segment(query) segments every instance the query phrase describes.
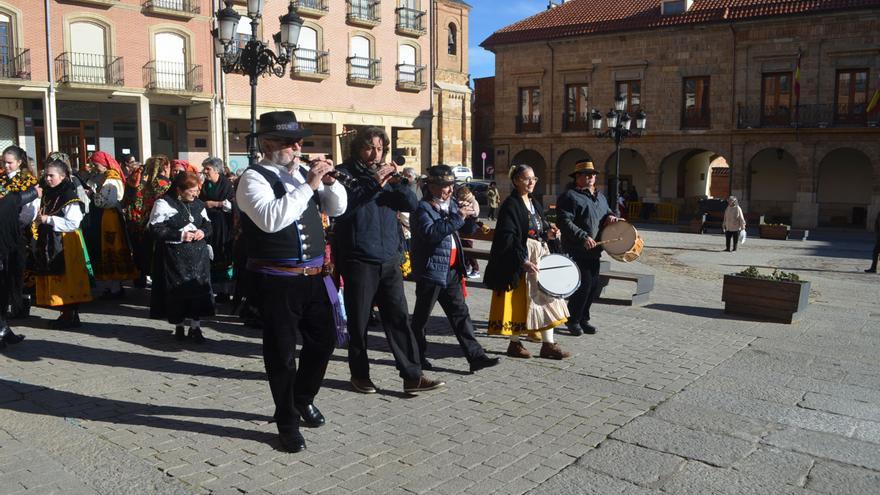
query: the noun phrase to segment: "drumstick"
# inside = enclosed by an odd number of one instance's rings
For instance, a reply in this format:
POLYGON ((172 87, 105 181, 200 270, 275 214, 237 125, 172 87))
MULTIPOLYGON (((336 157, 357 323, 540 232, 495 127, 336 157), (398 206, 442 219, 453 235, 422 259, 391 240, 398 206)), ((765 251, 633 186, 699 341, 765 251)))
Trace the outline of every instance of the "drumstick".
POLYGON ((552 269, 566 268, 572 266, 570 265, 558 265, 560 266, 544 267, 539 267, 540 270, 543 271, 547 270, 552 269))
POLYGON ((598 246, 605 244, 622 240, 622 237, 616 237, 618 238, 603 240, 595 243, 598 246))

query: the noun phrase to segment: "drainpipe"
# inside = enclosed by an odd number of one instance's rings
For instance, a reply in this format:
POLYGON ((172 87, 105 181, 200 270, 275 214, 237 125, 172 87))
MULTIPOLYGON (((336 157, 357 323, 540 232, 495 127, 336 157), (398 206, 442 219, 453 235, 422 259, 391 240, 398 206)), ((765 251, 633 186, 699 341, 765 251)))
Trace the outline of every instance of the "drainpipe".
MULTIPOLYGON (((219 121, 220 132, 219 141, 220 143, 219 152, 225 164, 229 165, 228 119, 227 116, 227 104, 225 79, 225 75, 222 70, 220 58, 214 54, 214 59, 213 70, 215 94, 213 102, 215 109, 219 106, 219 121)), ((212 0, 213 11, 216 12, 220 10, 220 0, 212 0)), ((217 118, 213 123, 215 131, 214 139, 217 139, 217 118)), ((214 41, 212 38, 211 45, 213 50, 214 41)))
MULTIPOLYGON (((429 108, 428 131, 429 143, 427 153, 428 160, 427 167, 422 167, 423 172, 429 167, 435 163, 433 158, 434 130, 434 109, 435 81, 436 59, 436 49, 439 26, 436 22, 436 4, 435 0, 429 0, 429 25, 432 26, 430 38, 429 63, 430 65, 429 78, 430 95, 429 108)), ((438 136, 438 149, 439 151, 440 136, 438 136)))
MULTIPOLYGON (((736 104, 736 82, 737 78, 736 67, 737 45, 736 32, 732 22, 729 26, 732 37, 732 80, 731 103, 731 108, 733 115, 733 127, 729 133, 731 160, 734 160, 733 132, 736 127, 738 118, 736 104)), ((734 169, 731 163, 728 163, 729 176, 728 181, 728 195, 733 195, 733 183, 734 169)), ((746 198, 740 198, 741 203, 746 198)))
MULTIPOLYGON (((550 112, 546 114, 549 115, 549 129, 551 136, 553 132, 553 123, 554 119, 553 110, 554 106, 555 70, 555 51, 549 40, 546 44, 551 53, 550 82, 550 112)), ((553 154, 553 141, 551 138, 550 145, 550 162, 548 166, 551 170, 554 170, 555 174, 550 174, 551 176, 558 175, 559 170, 556 170, 553 154)), ((556 182, 559 180, 556 176, 550 185, 549 183, 547 187, 554 189, 546 192, 550 195, 554 195, 556 192, 556 182)))
POLYGON ((45 18, 46 40, 48 78, 47 103, 44 107, 43 113, 44 125, 47 153, 58 150, 59 146, 57 118, 57 113, 55 79, 53 58, 51 28, 51 0, 45 0, 45 18))

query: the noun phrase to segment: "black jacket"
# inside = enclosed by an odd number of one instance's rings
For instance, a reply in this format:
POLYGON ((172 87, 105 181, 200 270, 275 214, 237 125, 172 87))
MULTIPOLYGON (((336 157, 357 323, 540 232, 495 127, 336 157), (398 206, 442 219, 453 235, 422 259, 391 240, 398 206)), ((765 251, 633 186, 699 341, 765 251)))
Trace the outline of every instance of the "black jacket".
MULTIPOLYGON (((523 274, 523 264, 528 258, 527 242, 529 227, 529 213, 520 197, 511 194, 501 205, 498 212, 496 227, 490 252, 490 258, 485 270, 484 283, 487 287, 495 291, 506 291, 516 289, 523 274)), ((541 219, 545 233, 550 227, 545 219, 542 205, 537 201, 532 199, 537 214, 541 219)), ((550 245, 552 252, 555 246, 550 245)))
POLYGON ((599 246, 589 250, 584 247, 584 243, 588 237, 598 240, 599 230, 603 221, 613 213, 602 193, 597 191, 595 195, 591 194, 587 191, 571 187, 558 197, 556 206, 558 226, 562 235, 562 249, 574 258, 589 258, 598 259, 601 255, 603 249, 599 246))
POLYGON ((348 205, 344 214, 337 218, 333 229, 335 240, 334 250, 337 258, 342 262, 351 259, 373 263, 384 263, 400 257, 402 250, 402 238, 397 211, 412 212, 416 210, 419 200, 415 194, 408 186, 401 184, 390 184, 380 187, 373 175, 364 165, 351 158, 338 166, 354 178, 354 184, 346 187, 348 198, 348 205))

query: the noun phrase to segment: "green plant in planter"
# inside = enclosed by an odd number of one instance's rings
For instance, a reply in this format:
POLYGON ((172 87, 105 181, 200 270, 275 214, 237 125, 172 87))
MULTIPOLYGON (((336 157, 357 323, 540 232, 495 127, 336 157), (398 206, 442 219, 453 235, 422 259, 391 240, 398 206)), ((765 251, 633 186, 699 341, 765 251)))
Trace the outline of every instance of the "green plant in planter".
POLYGON ((787 282, 801 282, 799 276, 796 274, 788 272, 780 271, 776 269, 769 275, 761 274, 755 266, 750 266, 737 274, 744 277, 766 280, 782 281, 787 282))

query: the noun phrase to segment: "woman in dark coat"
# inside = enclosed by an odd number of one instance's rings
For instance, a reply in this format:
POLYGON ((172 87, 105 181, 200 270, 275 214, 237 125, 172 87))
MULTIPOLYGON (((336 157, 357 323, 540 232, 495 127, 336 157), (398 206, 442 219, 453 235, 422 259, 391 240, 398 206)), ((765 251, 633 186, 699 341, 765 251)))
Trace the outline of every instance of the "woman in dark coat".
POLYGON ((223 175, 224 168, 222 160, 218 158, 208 158, 202 164, 205 178, 199 198, 205 203, 213 231, 207 240, 212 250, 211 277, 212 285, 220 300, 226 300, 229 294, 233 293, 232 269, 233 259, 233 207, 234 189, 231 182, 223 175))
POLYGON ((6 272, 9 268, 9 258, 17 253, 21 232, 19 228, 19 214, 22 206, 37 198, 37 191, 32 187, 24 192, 12 192, 0 183, 0 302, 0 349, 4 349, 9 344, 16 344, 24 340, 24 335, 15 335, 6 320, 7 307, 6 303, 9 299, 9 292, 12 288, 6 272))
POLYGON ((174 336, 179 340, 184 340, 184 319, 190 319, 189 337, 198 343, 205 342, 200 326, 202 317, 214 315, 214 307, 210 278, 210 263, 207 240, 213 230, 204 203, 198 199, 199 189, 199 178, 191 172, 182 172, 175 177, 167 194, 155 203, 149 221, 149 230, 156 241, 151 299, 151 318, 165 318, 175 326, 174 336))
POLYGON ((489 259, 484 278, 485 285, 493 291, 489 316, 488 333, 492 335, 503 335, 511 337, 506 355, 517 358, 530 358, 531 354, 521 343, 519 337, 526 334, 536 339, 539 333, 543 342, 539 357, 551 359, 561 359, 570 357, 570 353, 563 351, 554 341, 553 328, 567 322, 568 312, 564 300, 550 296, 540 290, 537 284, 538 260, 551 252, 548 245, 558 243, 558 229, 545 221, 541 204, 530 197, 538 180, 532 168, 527 165, 515 165, 510 168, 510 177, 514 187, 512 194, 501 204, 489 259))

